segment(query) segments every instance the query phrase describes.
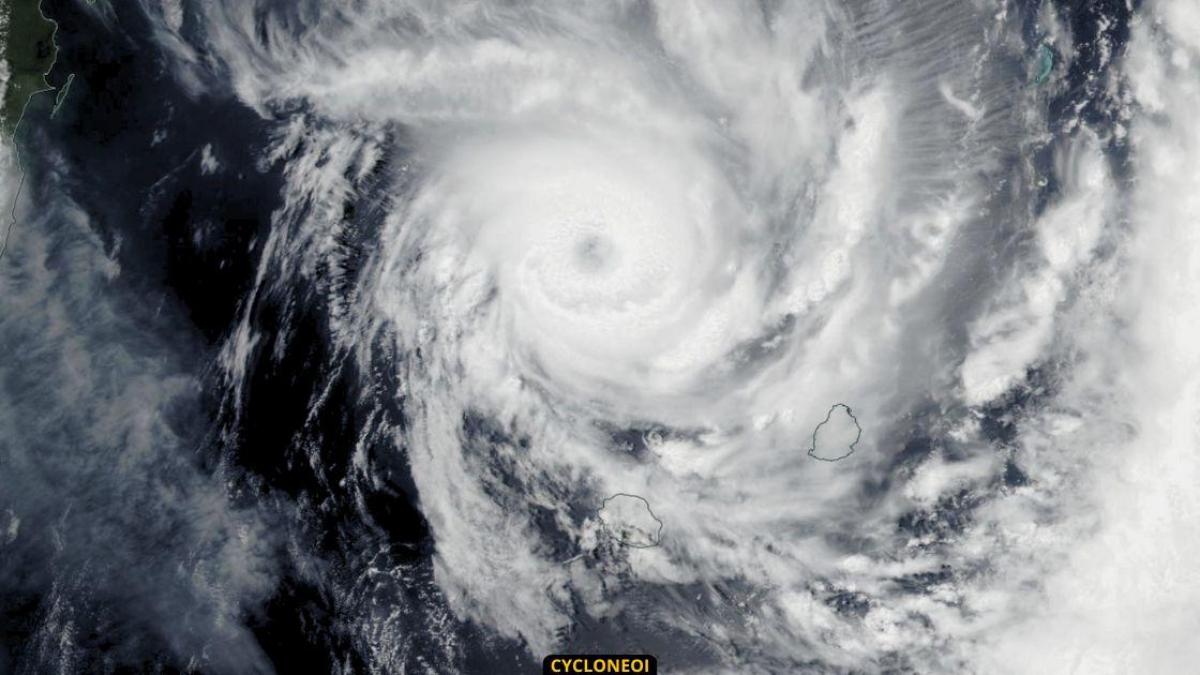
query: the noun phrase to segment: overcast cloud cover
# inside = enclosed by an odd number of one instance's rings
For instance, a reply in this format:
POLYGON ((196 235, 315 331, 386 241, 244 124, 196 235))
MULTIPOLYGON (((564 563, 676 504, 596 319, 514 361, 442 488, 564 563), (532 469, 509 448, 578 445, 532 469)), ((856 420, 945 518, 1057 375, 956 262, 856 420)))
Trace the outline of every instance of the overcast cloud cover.
POLYGON ((63 10, 141 58, 151 81, 129 87, 162 102, 161 115, 106 111, 123 129, 99 142, 86 113, 106 86, 81 74, 74 117, 30 122, 23 192, 12 143, 3 144, 3 211, 17 214, 0 272, 0 605, 3 613, 0 672, 90 672, 153 663, 217 673, 285 671, 288 640, 304 642, 331 672, 446 672, 529 667, 552 651, 651 652, 673 672, 1186 672, 1200 657, 1200 519, 1200 124, 1200 6, 1192 0, 1148 0, 1136 6, 975 1, 480 3, 409 2, 141 2, 63 10), (89 170, 88 143, 160 166, 152 178, 89 170))

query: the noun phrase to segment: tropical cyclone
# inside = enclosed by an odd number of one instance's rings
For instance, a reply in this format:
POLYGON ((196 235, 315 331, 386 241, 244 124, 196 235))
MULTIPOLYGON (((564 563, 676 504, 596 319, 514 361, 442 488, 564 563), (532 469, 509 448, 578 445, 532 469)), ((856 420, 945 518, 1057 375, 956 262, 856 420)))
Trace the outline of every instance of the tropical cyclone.
POLYGON ((883 533, 890 505, 869 513, 856 506, 862 478, 882 469, 882 454, 835 471, 794 451, 827 417, 829 400, 849 400, 881 430, 901 420, 917 383, 954 376, 934 360, 938 349, 910 335, 945 300, 944 251, 950 241, 991 231, 987 193, 1016 150, 996 149, 1021 121, 1006 108, 1019 87, 988 59, 1007 59, 1005 41, 986 42, 975 26, 996 20, 967 3, 947 2, 882 18, 859 6, 814 20, 815 3, 779 3, 757 18, 736 4, 660 2, 647 23, 634 3, 441 14, 414 6, 370 3, 371 19, 327 7, 309 34, 337 38, 291 41, 240 4, 205 4, 197 11, 216 52, 228 61, 238 95, 257 109, 285 109, 302 99, 308 112, 279 137, 277 156, 290 158, 286 203, 265 269, 353 269, 338 285, 333 333, 363 373, 394 372, 405 407, 407 457, 434 540, 436 579, 456 614, 547 653, 580 612, 641 617, 648 597, 658 625, 683 636, 695 597, 686 588, 773 590, 759 611, 769 632, 730 620, 704 643, 733 661, 747 640, 766 658, 792 659, 800 648, 836 666, 884 649, 893 635, 926 631, 915 611, 902 610, 824 641, 821 625, 839 625, 835 610, 812 600, 813 578, 835 578, 888 595, 891 557, 847 563, 851 550, 889 550, 890 538, 866 544, 835 537, 852 511, 864 532, 883 533), (353 265, 323 264, 355 226, 339 221, 344 195, 356 192, 364 175, 384 183, 388 196, 353 265), (591 512, 576 503, 615 494, 601 511, 608 529, 640 549, 621 566, 561 563, 561 551, 585 549, 591 512), (614 443, 613 430, 662 429, 633 451, 614 443), (957 27, 951 40, 925 41, 922 31, 935 20, 957 27), (981 112, 973 122, 945 103, 944 90, 981 112), (670 524, 671 536, 660 541, 648 517, 670 524), (262 31, 276 35, 268 46, 246 38, 262 31), (398 129, 409 151, 392 155, 398 129), (861 27, 887 23, 886 34, 861 27))
MULTIPOLYGON (((314 438, 290 471, 312 471, 322 489, 379 490, 387 484, 362 447, 402 468, 428 530, 422 591, 444 600, 447 617, 537 654, 586 643, 606 627, 659 640, 719 671, 971 671, 986 631, 1021 618, 1044 571, 1083 529, 1074 477, 1092 463, 1091 440, 1133 433, 1108 407, 1141 395, 1120 390, 1122 315, 1111 299, 1138 281, 1117 272, 1127 263, 1154 269, 1145 251, 1126 252, 1122 190, 1133 190, 1123 137, 1157 150, 1159 170, 1190 166, 1168 133, 1134 132, 1109 36, 1082 50, 1069 43, 1095 18, 1095 35, 1127 25, 1121 15, 1084 19, 1063 3, 874 2, 664 2, 465 4, 370 0, 296 5, 215 0, 150 14, 168 69, 192 101, 234 96, 261 117, 270 146, 255 166, 280 166, 279 206, 248 249, 260 256, 221 352, 220 367, 235 421, 258 376, 285 362, 312 364, 312 344, 329 342, 328 370, 355 381, 355 408, 329 417, 364 422, 349 459, 344 438, 314 438), (286 320, 297 307, 311 310, 302 331, 286 320), (343 483, 327 477, 345 465, 356 472, 343 483), (593 547, 601 530, 620 546, 593 547)), ((1144 35, 1138 101, 1174 119, 1193 93, 1176 74, 1190 66, 1194 30, 1144 35)), ((1169 239, 1185 208, 1140 231, 1169 239)), ((330 383, 297 419, 323 419, 330 383)), ((1176 3, 1168 15, 1187 24, 1190 4, 1176 3)), ((416 576, 398 568, 386 570, 399 585, 416 576)), ((354 582, 374 589, 377 568, 354 582)))

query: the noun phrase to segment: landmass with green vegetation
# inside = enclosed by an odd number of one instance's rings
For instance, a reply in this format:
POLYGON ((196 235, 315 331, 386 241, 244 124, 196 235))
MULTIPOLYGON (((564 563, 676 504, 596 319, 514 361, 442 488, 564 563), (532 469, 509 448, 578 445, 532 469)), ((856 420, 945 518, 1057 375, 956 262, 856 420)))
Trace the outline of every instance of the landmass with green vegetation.
POLYGON ((54 44, 55 22, 45 17, 41 11, 41 0, 0 0, 0 59, 3 63, 2 70, 7 72, 7 81, 0 104, 0 127, 6 135, 12 136, 30 97, 34 94, 52 88, 44 77, 55 61, 56 49, 54 44))

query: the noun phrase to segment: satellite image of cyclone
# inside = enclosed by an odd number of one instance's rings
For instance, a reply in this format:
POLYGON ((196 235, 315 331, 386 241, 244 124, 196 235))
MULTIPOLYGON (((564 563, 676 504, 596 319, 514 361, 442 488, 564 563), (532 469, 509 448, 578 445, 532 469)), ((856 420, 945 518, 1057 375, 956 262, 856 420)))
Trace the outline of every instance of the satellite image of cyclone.
POLYGON ((0 0, 0 675, 123 673, 479 674, 655 672, 683 674, 1195 674, 1200 652, 1200 0, 0 0))

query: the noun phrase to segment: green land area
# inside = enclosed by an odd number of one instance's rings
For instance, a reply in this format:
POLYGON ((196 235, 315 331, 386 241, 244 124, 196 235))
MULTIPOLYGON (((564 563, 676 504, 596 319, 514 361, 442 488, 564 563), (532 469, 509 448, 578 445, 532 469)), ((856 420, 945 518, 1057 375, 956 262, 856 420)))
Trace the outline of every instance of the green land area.
POLYGON ((4 134, 11 136, 31 95, 50 88, 44 75, 54 63, 56 52, 53 40, 56 24, 43 16, 40 10, 40 0, 0 0, 0 58, 4 63, 9 76, 0 107, 0 127, 4 134))

